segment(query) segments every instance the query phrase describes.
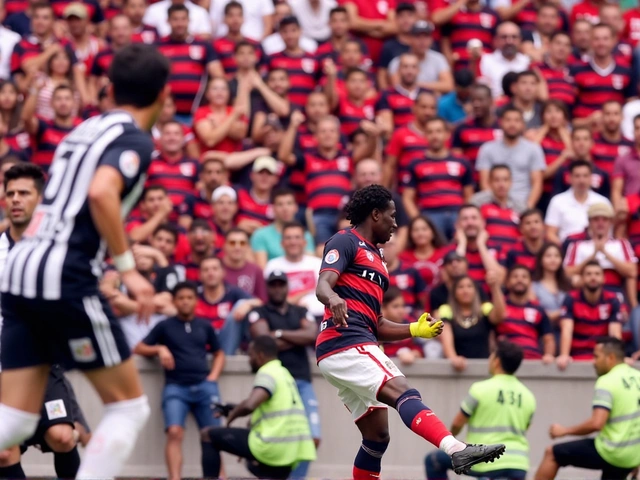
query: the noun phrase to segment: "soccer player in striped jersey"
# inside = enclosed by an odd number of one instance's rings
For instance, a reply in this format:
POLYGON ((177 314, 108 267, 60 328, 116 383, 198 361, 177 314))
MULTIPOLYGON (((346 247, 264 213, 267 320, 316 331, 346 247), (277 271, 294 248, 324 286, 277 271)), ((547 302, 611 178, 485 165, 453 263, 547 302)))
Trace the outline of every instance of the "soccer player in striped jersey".
POLYGON ((353 480, 368 480, 379 477, 382 457, 389 444, 387 406, 395 408, 408 428, 450 455, 454 471, 459 474, 468 471, 471 466, 498 458, 504 451, 504 445, 467 445, 454 438, 433 412, 423 404, 420 393, 409 385, 405 378, 395 365, 378 347, 379 341, 396 341, 414 337, 433 338, 442 333, 442 321, 436 321, 424 312, 416 323, 398 324, 385 319, 381 313, 383 296, 389 285, 389 275, 383 255, 376 245, 386 243, 397 228, 395 204, 389 191, 379 185, 371 185, 355 192, 346 208, 347 217, 353 227, 339 232, 326 243, 316 294, 326 308, 316 345, 317 364, 327 381, 339 389, 339 394, 363 436, 362 445, 355 459, 353 470, 353 480))
POLYGON ((9 254, 1 283, 3 323, 1 360, 4 368, 1 380, 3 393, 0 408, 0 450, 20 443, 32 436, 38 425, 50 365, 57 363, 84 370, 105 404, 104 416, 87 448, 76 478, 114 478, 121 470, 150 414, 150 409, 124 336, 105 299, 100 296, 97 282, 107 247, 127 289, 139 305, 139 314, 144 320, 153 312, 153 288, 136 270, 134 257, 129 249, 121 218, 137 202, 153 152, 153 142, 148 134, 168 93, 166 85, 170 69, 168 61, 150 46, 136 44, 123 48, 114 58, 110 72, 110 94, 116 106, 114 111, 87 120, 67 136, 58 146, 43 197, 22 239, 9 254))

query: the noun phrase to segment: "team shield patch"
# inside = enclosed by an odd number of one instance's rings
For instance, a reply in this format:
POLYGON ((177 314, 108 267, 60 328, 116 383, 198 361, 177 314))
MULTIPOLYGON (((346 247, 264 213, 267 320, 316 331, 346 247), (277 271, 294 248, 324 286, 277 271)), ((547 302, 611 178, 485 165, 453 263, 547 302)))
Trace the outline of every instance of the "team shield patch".
POLYGON ((119 162, 119 167, 121 171, 125 176, 129 178, 133 178, 138 172, 140 167, 140 158, 136 152, 132 150, 126 150, 120 155, 119 162))
POLYGON ((204 56, 204 48, 201 46, 197 45, 193 45, 189 47, 189 54, 190 58, 197 61, 202 59, 204 56))
POLYGON ((612 85, 614 89, 620 90, 624 88, 624 76, 620 75, 612 75, 612 85))
POLYGON ((303 71, 309 74, 313 73, 316 67, 316 61, 313 59, 308 59, 306 58, 301 60, 301 67, 303 71))
POLYGON ((184 164, 180 164, 179 168, 182 175, 189 177, 195 175, 195 168, 193 164, 189 163, 182 163, 184 164))
POLYGON ((331 249, 325 256, 325 262, 330 265, 335 263, 339 260, 340 256, 338 250, 334 249, 331 249))
POLYGON ((87 337, 77 339, 73 339, 69 340, 69 346, 74 360, 80 363, 87 363, 95 361, 97 357, 91 339, 87 337))

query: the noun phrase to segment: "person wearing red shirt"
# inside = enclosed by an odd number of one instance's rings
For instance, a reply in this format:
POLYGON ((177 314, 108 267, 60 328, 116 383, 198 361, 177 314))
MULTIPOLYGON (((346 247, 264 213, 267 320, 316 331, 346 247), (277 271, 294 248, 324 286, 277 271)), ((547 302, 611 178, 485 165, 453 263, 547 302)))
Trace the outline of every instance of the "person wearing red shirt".
POLYGON ((160 37, 155 27, 150 26, 143 23, 143 18, 147 7, 146 0, 123 0, 122 13, 129 18, 133 32, 132 42, 138 43, 153 44, 160 37))
POLYGON ((349 34, 349 19, 347 11, 343 6, 338 6, 331 9, 329 16, 329 24, 331 35, 327 41, 319 45, 315 53, 316 59, 322 64, 328 58, 332 59, 336 65, 341 65, 341 57, 347 42, 354 39, 361 47, 363 58, 362 64, 355 65, 368 69, 371 65, 371 60, 368 55, 365 44, 361 40, 356 38, 349 34))
POLYGON ((576 20, 584 20, 588 21, 593 25, 597 25, 600 21, 599 13, 601 6, 605 4, 607 0, 583 0, 582 2, 573 5, 570 16, 570 21, 571 25, 575 24, 576 20))
POLYGON ((271 194, 278 182, 279 178, 279 169, 277 161, 273 158, 268 156, 263 156, 256 159, 253 164, 251 174, 251 188, 248 190, 243 189, 238 191, 238 204, 239 210, 237 219, 238 227, 252 233, 258 228, 269 225, 273 220, 273 210, 271 202, 271 194))
POLYGON ((375 113, 374 109, 376 98, 368 97, 369 84, 369 80, 366 72, 356 68, 347 70, 345 77, 345 81, 346 91, 344 96, 338 96, 336 90, 336 71, 335 66, 331 60, 327 60, 325 64, 325 69, 328 74, 328 81, 326 90, 332 106, 336 111, 338 117, 341 123, 341 133, 346 136, 349 136, 359 128, 359 124, 363 120, 373 121, 375 117, 375 113))
POLYGON ((384 39, 395 34, 396 30, 395 16, 396 0, 382 0, 378 1, 362 0, 341 0, 341 3, 347 11, 349 18, 349 24, 352 32, 363 40, 367 47, 370 56, 374 65, 377 65, 381 52, 384 39))
POLYGON ((640 5, 637 6, 630 8, 623 13, 624 27, 622 35, 623 39, 631 43, 634 48, 640 43, 640 5))
POLYGON ((387 188, 396 189, 396 183, 398 193, 402 194, 404 186, 401 180, 408 171, 409 165, 415 160, 422 156, 427 146, 426 131, 427 122, 436 116, 437 102, 434 94, 425 91, 418 94, 413 105, 414 120, 402 128, 394 130, 386 149, 386 155, 383 167, 383 183, 387 188))
MULTIPOLYGON (((176 108, 173 96, 169 94, 166 98, 162 109, 158 117, 154 126, 152 127, 151 132, 156 148, 158 150, 162 127, 166 123, 175 120, 176 114, 176 108)), ((184 146, 186 154, 192 158, 200 158, 200 148, 193 131, 189 126, 182 124, 183 136, 185 142, 184 146)))
POLYGON ((444 240, 438 232, 434 223, 428 217, 418 216, 411 220, 408 227, 407 242, 406 248, 399 254, 399 258, 402 262, 413 266, 420 274, 428 288, 432 288, 439 280, 439 265, 442 261, 446 249, 444 240))
POLYGON ((201 220, 194 220, 187 233, 188 247, 182 253, 182 257, 176 259, 176 269, 182 278, 188 281, 197 282, 200 280, 199 274, 201 265, 204 260, 217 254, 215 247, 215 234, 208 222, 201 220))
POLYGON ((549 100, 560 100, 567 108, 571 108, 575 102, 576 90, 573 80, 569 75, 568 63, 571 52, 571 40, 568 34, 561 32, 555 32, 551 37, 549 44, 548 53, 544 55, 542 61, 531 65, 531 69, 535 71, 542 82, 545 82, 549 100))
POLYGON ((545 244, 544 233, 544 222, 542 212, 536 209, 529 209, 522 213, 519 220, 519 230, 522 238, 516 243, 509 248, 505 261, 506 268, 509 269, 517 264, 523 265, 533 272, 536 266, 538 256, 545 244))
POLYGON ((81 3, 74 2, 69 4, 64 10, 63 17, 66 20, 69 34, 68 38, 78 61, 84 64, 86 75, 90 72, 91 67, 98 52, 106 46, 105 41, 91 34, 89 29, 90 25, 87 6, 81 3))
POLYGON ((613 172, 615 159, 619 156, 626 155, 634 148, 634 144, 632 140, 624 138, 621 132, 622 114, 622 105, 616 101, 610 100, 603 103, 601 109, 602 115, 602 127, 599 132, 593 135, 594 143, 591 152, 594 165, 611 176, 613 172))
POLYGON ((109 20, 109 32, 110 44, 99 51, 95 56, 88 71, 90 75, 90 85, 93 92, 98 92, 100 89, 108 84, 108 72, 115 53, 131 43, 133 32, 130 20, 124 14, 118 14, 109 20))
MULTIPOLYGON (((562 31, 561 27, 562 23, 558 6, 550 3, 543 4, 536 8, 535 2, 527 1, 528 6, 533 7, 527 12, 524 11, 518 12, 523 14, 531 12, 533 15, 532 22, 528 24, 515 19, 514 22, 520 26, 523 35, 521 47, 522 52, 531 58, 531 62, 538 62, 542 61, 549 48, 550 41, 553 34, 558 31, 562 31)), ((517 1, 517 5, 523 5, 523 1, 517 1)))
POLYGON ((613 3, 606 3, 600 7, 600 23, 608 25, 613 29, 616 39, 616 43, 613 54, 616 61, 619 65, 631 68, 633 59, 633 46, 623 38, 624 21, 620 5, 613 3))

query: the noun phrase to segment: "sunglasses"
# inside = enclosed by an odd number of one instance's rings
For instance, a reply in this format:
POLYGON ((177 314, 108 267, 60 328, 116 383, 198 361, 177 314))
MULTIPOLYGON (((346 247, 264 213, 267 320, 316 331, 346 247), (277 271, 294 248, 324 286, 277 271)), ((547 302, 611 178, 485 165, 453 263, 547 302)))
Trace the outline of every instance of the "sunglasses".
POLYGON ((249 243, 245 240, 229 240, 227 243, 231 246, 245 246, 249 243))

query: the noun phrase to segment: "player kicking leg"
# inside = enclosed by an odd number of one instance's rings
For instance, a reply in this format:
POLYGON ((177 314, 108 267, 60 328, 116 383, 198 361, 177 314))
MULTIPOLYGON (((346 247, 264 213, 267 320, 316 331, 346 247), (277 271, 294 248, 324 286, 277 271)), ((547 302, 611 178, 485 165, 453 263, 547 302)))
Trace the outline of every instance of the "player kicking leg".
POLYGON ((148 402, 142 391, 140 379, 123 334, 105 299, 99 293, 97 282, 107 247, 129 293, 138 302, 140 318, 146 319, 153 310, 153 288, 136 270, 121 219, 135 203, 142 189, 153 149, 153 143, 148 134, 169 92, 166 84, 170 70, 169 62, 151 46, 134 44, 121 49, 114 57, 110 71, 110 95, 116 106, 115 110, 83 122, 58 145, 43 198, 21 240, 9 254, 1 283, 3 324, 1 361, 4 369, 1 381, 3 394, 0 406, 0 450, 24 442, 36 431, 50 365, 56 363, 82 369, 105 404, 104 415, 88 445, 77 476, 81 479, 113 478, 121 471, 150 413, 148 402))
POLYGON ((353 228, 339 232, 327 242, 317 288, 317 297, 329 310, 322 323, 316 346, 318 365, 325 378, 338 389, 340 397, 351 413, 363 436, 362 445, 355 459, 353 472, 354 480, 364 480, 378 477, 381 470, 381 459, 389 443, 387 407, 395 408, 408 428, 448 454, 451 458, 454 471, 458 474, 465 473, 475 464, 492 461, 501 456, 505 449, 504 445, 468 445, 456 439, 432 411, 423 404, 420 393, 409 385, 406 379, 393 363, 378 347, 379 341, 395 341, 413 337, 430 338, 438 336, 442 330, 442 322, 433 320, 427 313, 423 314, 417 322, 407 325, 393 323, 380 316, 382 297, 389 284, 389 277, 382 255, 376 245, 386 243, 397 226, 395 219, 396 209, 390 191, 378 185, 372 185, 356 192, 346 209, 353 228))

